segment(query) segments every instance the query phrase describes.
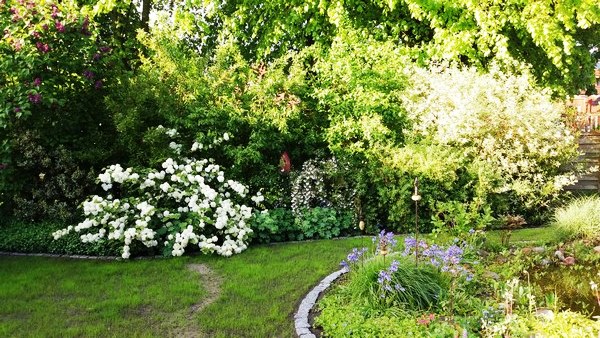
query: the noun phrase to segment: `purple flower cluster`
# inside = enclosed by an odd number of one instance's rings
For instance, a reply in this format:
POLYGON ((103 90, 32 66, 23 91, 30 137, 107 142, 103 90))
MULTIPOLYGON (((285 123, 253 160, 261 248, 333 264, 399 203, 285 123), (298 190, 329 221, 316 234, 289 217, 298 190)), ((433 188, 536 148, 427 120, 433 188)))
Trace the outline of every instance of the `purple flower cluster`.
POLYGON ((383 230, 378 234, 379 235, 372 238, 373 243, 376 243, 377 245, 376 249, 376 253, 378 253, 384 248, 389 251, 394 248, 397 244, 397 240, 394 238, 394 234, 391 232, 387 232, 383 230))
POLYGON ((57 20, 56 22, 55 20, 55 27, 58 32, 63 33, 65 32, 65 27, 61 22, 57 20))
POLYGON ((58 17, 59 12, 58 7, 54 4, 51 5, 52 11, 51 16, 54 20, 55 19, 58 17))
POLYGON ((49 52, 50 50, 50 49, 49 45, 38 41, 37 43, 36 41, 36 47, 40 53, 44 54, 49 52))
POLYGON ((343 260, 340 264, 343 268, 350 269, 350 265, 357 263, 363 255, 367 252, 367 248, 362 247, 359 251, 359 249, 355 248, 347 255, 347 260, 343 260))
POLYGON ((379 272, 377 281, 380 286, 381 291, 382 289, 381 297, 385 298, 387 293, 391 293, 396 291, 403 292, 405 291, 405 288, 401 285, 397 283, 393 283, 392 278, 393 274, 398 270, 399 266, 399 262, 397 260, 393 260, 389 268, 385 270, 382 270, 379 272))
POLYGON ((38 93, 34 93, 36 94, 29 94, 28 97, 29 101, 34 104, 37 104, 41 103, 42 99, 42 95, 38 93))
POLYGON ((81 33, 86 36, 90 36, 91 34, 91 32, 89 30, 89 24, 90 22, 88 17, 86 17, 83 22, 82 25, 81 29, 81 33))
MULTIPOLYGON (((420 240, 419 243, 419 256, 426 262, 438 268, 443 272, 447 272, 454 276, 465 275, 468 281, 472 279, 472 274, 461 265, 462 258, 464 252, 462 248, 455 244, 451 245, 445 250, 441 247, 435 244, 429 245, 424 241, 420 240)), ((408 236, 405 240, 404 256, 414 255, 416 244, 416 240, 408 236)))
MULTIPOLYGON (((404 255, 407 256, 411 254, 414 254, 414 251, 417 245, 417 241, 415 238, 411 237, 406 237, 404 240, 405 247, 404 251, 404 255)), ((423 250, 428 248, 428 247, 427 243, 423 240, 419 240, 419 241, 418 245, 421 250, 419 251, 423 251, 423 250)))
POLYGON ((83 73, 83 76, 91 80, 91 78, 92 80, 95 76, 94 72, 93 72, 89 70, 85 70, 83 73))

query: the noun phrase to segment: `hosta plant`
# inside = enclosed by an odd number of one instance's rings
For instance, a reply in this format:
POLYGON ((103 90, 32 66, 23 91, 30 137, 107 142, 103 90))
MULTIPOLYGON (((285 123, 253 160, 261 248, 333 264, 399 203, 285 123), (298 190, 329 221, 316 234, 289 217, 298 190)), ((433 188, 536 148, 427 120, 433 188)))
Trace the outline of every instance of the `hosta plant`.
MULTIPOLYGON (((102 240, 111 240, 123 242, 122 258, 129 258, 131 254, 130 247, 134 241, 138 241, 147 247, 163 246, 163 255, 181 256, 189 244, 196 244, 203 253, 215 253, 225 256, 230 256, 246 249, 251 231, 248 221, 252 214, 252 208, 244 203, 250 200, 258 204, 264 199, 260 193, 250 198, 247 187, 243 184, 226 178, 224 170, 211 159, 200 159, 184 157, 177 160, 169 158, 164 161, 159 169, 149 169, 137 171, 132 168, 123 169, 118 163, 107 168, 97 177, 99 182, 107 193, 105 197, 94 195, 83 202, 84 221, 75 226, 70 226, 53 233, 55 240, 73 231, 81 233, 81 242, 96 242, 102 240)), ((195 143, 191 150, 202 149, 202 145, 195 143)))

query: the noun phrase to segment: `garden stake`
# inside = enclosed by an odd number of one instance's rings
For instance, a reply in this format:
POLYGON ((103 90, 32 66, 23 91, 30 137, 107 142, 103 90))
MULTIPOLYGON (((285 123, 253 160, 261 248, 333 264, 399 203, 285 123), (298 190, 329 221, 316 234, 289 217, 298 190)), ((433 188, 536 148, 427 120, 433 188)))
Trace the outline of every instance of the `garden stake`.
POLYGON ((419 246, 418 233, 419 235, 418 226, 418 202, 421 198, 418 191, 418 178, 416 177, 414 181, 414 193, 411 198, 415 203, 415 265, 419 266, 418 265, 418 258, 419 246))
MULTIPOLYGON (((359 228, 361 232, 361 251, 363 247, 364 248, 365 248, 364 243, 364 234, 365 224, 364 220, 361 219, 359 222, 359 228)), ((364 253, 361 258, 361 266, 364 267, 364 253)))

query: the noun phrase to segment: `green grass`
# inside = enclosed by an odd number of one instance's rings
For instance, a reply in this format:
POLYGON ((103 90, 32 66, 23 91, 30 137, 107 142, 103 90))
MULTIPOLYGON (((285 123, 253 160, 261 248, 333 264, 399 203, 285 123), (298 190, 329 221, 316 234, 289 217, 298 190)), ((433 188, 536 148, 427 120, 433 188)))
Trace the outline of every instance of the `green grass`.
MULTIPOLYGON (((537 228, 528 228, 513 230, 510 239, 510 244, 521 243, 526 243, 534 245, 541 245, 549 243, 553 243, 559 241, 560 237, 554 228, 546 227, 539 227, 537 228)), ((501 241, 501 234, 506 230, 495 230, 487 232, 487 240, 495 244, 500 245, 501 241)))
POLYGON ((189 259, 170 259, 150 261, 113 262, 42 258, 38 257, 0 257, 0 336, 5 337, 120 336, 163 336, 176 328, 186 325, 185 316, 189 307, 205 294, 195 273, 187 270, 185 264, 189 259))
POLYGON ((239 255, 230 258, 198 256, 168 259, 122 261, 89 261, 32 257, 0 257, 0 337, 71 337, 75 336, 154 337, 175 336, 187 331, 200 332, 211 337, 292 337, 294 333, 292 317, 299 301, 321 278, 338 268, 339 262, 353 246, 370 243, 369 239, 351 239, 307 242, 254 247, 239 255), (189 263, 204 263, 222 277, 221 294, 218 300, 198 314, 190 315, 190 307, 205 296, 198 275, 185 267, 189 263))

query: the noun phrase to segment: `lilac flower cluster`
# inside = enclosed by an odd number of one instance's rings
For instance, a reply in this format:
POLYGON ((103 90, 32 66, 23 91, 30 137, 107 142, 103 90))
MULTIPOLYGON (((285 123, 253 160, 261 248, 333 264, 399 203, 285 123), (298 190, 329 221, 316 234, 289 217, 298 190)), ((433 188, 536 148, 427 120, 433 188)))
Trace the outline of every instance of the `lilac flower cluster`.
MULTIPOLYGON (((462 248, 455 244, 451 245, 445 250, 441 247, 435 244, 429 245, 424 241, 420 239, 419 244, 419 256, 426 262, 436 267, 442 271, 449 273, 453 276, 464 275, 469 282, 473 276, 470 272, 461 265, 462 258, 464 252, 462 248)), ((417 244, 415 239, 408 236, 405 240, 405 246, 404 255, 406 256, 415 254, 415 248, 417 244)))
POLYGON ((380 251, 384 249, 388 251, 388 253, 392 249, 397 245, 397 241, 394 237, 394 234, 391 232, 387 232, 383 230, 378 234, 379 235, 372 238, 373 243, 377 244, 376 250, 376 254, 380 252, 380 251))
MULTIPOLYGON (((404 252, 404 256, 407 256, 411 254, 414 254, 415 249, 417 245, 417 241, 415 238, 411 237, 406 237, 404 240, 405 247, 404 252)), ((423 240, 419 240, 419 241, 418 245, 421 250, 419 251, 422 251, 428 248, 428 247, 427 243, 423 240)))
POLYGON ((404 292, 405 288, 401 285, 397 283, 392 283, 392 277, 394 273, 398 270, 399 266, 399 262, 397 260, 393 260, 389 268, 385 270, 380 270, 377 281, 380 286, 381 294, 381 298, 385 298, 387 293, 398 292, 404 292))
POLYGON ((351 265, 357 263, 363 255, 367 252, 367 248, 362 247, 364 248, 359 249, 355 248, 347 255, 347 260, 343 260, 340 264, 343 268, 345 268, 349 270, 351 265))
POLYGON ((28 97, 29 101, 34 104, 38 104, 41 103, 42 99, 42 95, 38 93, 32 93, 28 95, 28 97))

